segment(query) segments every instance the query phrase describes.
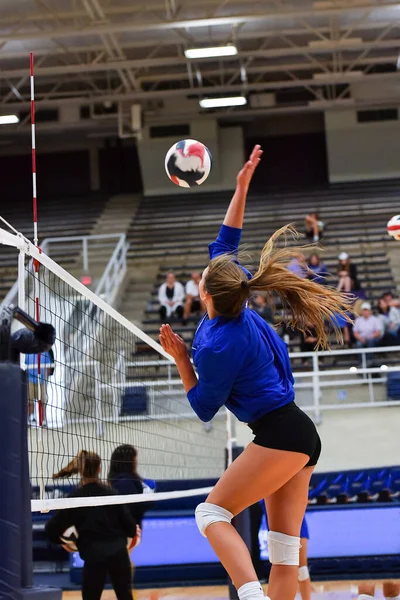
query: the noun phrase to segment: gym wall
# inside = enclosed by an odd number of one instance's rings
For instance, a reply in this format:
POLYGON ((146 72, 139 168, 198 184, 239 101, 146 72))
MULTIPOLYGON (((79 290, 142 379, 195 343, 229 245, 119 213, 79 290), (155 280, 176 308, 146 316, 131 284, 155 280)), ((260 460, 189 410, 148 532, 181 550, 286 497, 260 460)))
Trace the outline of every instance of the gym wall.
MULTIPOLYGON (((348 110, 325 111, 325 126, 328 161, 328 171, 330 183, 399 178, 400 176, 400 120, 360 121, 360 111, 348 110)), ((361 111, 365 113, 370 111, 361 111)))

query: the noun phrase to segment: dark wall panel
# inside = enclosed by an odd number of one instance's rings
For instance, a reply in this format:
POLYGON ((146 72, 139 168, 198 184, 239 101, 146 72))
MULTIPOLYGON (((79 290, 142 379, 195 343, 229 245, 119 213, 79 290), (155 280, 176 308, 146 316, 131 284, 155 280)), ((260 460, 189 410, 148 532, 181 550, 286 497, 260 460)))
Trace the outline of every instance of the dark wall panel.
POLYGON ((246 143, 246 150, 249 155, 254 144, 258 143, 262 145, 264 152, 262 162, 256 172, 253 181, 254 187, 259 189, 278 188, 309 188, 327 184, 327 163, 325 139, 324 133, 306 133, 308 134, 273 136, 268 136, 261 138, 247 138, 246 143))

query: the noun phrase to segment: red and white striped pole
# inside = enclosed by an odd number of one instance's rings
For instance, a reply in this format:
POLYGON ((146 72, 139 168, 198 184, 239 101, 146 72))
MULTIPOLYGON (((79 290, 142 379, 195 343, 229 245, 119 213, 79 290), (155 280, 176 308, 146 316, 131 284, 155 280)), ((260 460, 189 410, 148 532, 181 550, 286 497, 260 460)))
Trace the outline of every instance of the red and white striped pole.
MULTIPOLYGON (((34 56, 32 52, 30 54, 30 81, 31 103, 31 129, 32 151, 32 175, 33 197, 33 218, 34 240, 34 244, 40 251, 38 240, 38 226, 37 203, 36 163, 36 146, 35 123, 35 107, 34 84, 34 56)), ((39 269, 40 263, 34 260, 34 286, 35 308, 35 318, 38 323, 40 320, 39 291, 39 269)), ((38 380, 37 387, 38 415, 38 423, 41 428, 43 424, 43 407, 41 395, 41 366, 40 353, 37 357, 38 380)))

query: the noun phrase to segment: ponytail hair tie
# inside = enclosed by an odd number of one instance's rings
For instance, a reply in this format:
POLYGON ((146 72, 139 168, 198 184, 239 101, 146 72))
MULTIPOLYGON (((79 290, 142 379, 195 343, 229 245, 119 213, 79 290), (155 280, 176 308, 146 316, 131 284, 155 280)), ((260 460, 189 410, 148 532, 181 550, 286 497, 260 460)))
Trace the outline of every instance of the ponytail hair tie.
POLYGON ((241 283, 241 288, 244 289, 248 287, 248 281, 242 280, 241 283))

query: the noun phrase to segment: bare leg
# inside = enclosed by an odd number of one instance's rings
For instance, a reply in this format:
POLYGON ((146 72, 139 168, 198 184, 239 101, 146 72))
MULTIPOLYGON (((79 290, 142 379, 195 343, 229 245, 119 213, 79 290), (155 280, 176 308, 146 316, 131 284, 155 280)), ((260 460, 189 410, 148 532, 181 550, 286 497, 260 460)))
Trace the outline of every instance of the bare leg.
POLYGON ((398 598, 400 595, 400 584, 397 582, 392 581, 388 581, 383 583, 383 594, 385 598, 398 598))
MULTIPOLYGON (((270 531, 274 531, 293 536, 300 536, 301 524, 307 507, 309 483, 314 467, 305 467, 283 486, 266 499, 267 512, 270 531)), ((268 589, 268 593, 271 600, 294 600, 298 586, 298 566, 273 565, 270 573, 268 589)))
POLYGON ((365 582, 363 582, 359 584, 358 588, 358 592, 359 596, 365 595, 364 596, 374 597, 375 589, 375 583, 365 582))
MULTIPOLYGON (((310 600, 311 598, 312 587, 310 577, 302 581, 299 581, 299 588, 302 600, 310 600)), ((308 567, 307 550, 308 542, 308 538, 301 538, 300 559, 300 567, 308 567)))
MULTIPOLYGON (((261 447, 251 443, 245 450, 226 471, 208 497, 207 502, 223 507, 234 515, 239 514, 242 510, 275 492, 299 472, 308 461, 308 456, 300 453, 277 450, 261 447)), ((240 536, 231 524, 218 522, 209 526, 206 531, 207 538, 232 580, 237 589, 246 583, 258 581, 248 549, 240 536)), ((300 531, 302 516, 297 527, 300 531)), ((283 596, 279 600, 286 600, 283 596)))

